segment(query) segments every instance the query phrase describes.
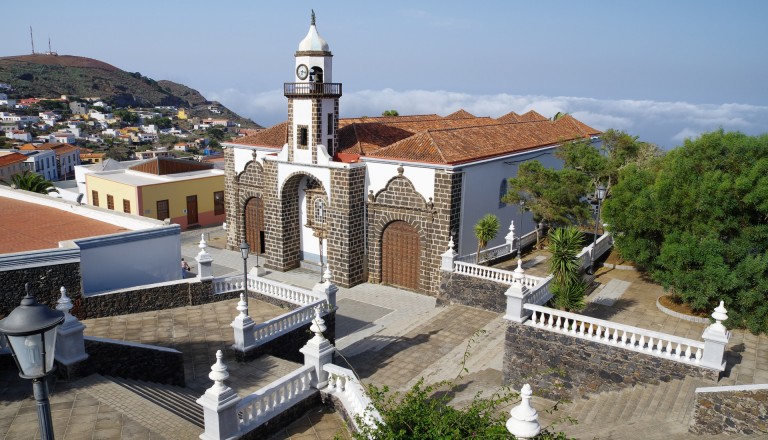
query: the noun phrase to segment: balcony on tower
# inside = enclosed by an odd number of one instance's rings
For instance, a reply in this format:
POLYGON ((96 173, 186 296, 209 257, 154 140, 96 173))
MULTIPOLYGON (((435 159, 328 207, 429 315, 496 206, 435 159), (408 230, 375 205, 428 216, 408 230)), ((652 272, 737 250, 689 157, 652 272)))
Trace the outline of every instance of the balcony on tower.
POLYGON ((304 82, 301 83, 284 83, 284 95, 288 98, 314 97, 331 98, 339 98, 342 94, 342 83, 304 82))

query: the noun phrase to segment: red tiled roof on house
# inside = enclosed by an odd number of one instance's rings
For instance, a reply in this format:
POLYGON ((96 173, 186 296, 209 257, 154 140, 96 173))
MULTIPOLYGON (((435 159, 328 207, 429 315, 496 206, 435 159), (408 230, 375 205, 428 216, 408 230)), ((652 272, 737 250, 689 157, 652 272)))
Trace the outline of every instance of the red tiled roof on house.
POLYGON ((25 144, 19 149, 27 151, 33 150, 53 150, 57 156, 77 150, 78 150, 78 147, 65 143, 45 143, 38 145, 29 144, 25 144))
POLYGON ((444 117, 447 119, 456 119, 471 118, 475 118, 475 116, 463 109, 461 109, 457 111, 446 116, 444 117))
POLYGON ((531 110, 519 116, 519 122, 527 122, 546 121, 549 119, 533 110, 531 110))
POLYGON ((15 152, 11 152, 11 153, 0 156, 0 166, 6 166, 20 162, 24 162, 28 157, 23 154, 15 152))
POLYGON ((260 131, 254 134, 233 140, 228 143, 231 143, 241 145, 281 148, 287 143, 287 132, 288 126, 287 121, 260 131))
POLYGON ((520 122, 520 115, 519 115, 513 111, 510 112, 495 119, 500 122, 509 123, 520 122))

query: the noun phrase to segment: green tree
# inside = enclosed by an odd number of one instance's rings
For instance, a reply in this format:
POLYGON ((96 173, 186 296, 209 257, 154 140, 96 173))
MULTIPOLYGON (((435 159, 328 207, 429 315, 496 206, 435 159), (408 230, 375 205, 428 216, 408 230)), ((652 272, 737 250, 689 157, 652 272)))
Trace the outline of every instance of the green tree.
POLYGON ((4 184, 15 188, 42 194, 48 194, 52 192, 58 192, 53 183, 47 180, 42 176, 25 169, 23 172, 11 176, 10 182, 3 181, 4 184))
POLYGON ((393 109, 389 110, 385 110, 383 113, 382 111, 382 116, 399 116, 399 112, 396 110, 393 109))
POLYGON ((139 116, 135 113, 127 110, 121 109, 113 111, 113 115, 117 117, 124 123, 128 125, 135 125, 139 120, 139 116))
POLYGON ((223 140, 225 136, 225 132, 221 128, 215 127, 211 127, 207 129, 207 134, 213 139, 219 141, 223 140))
POLYGON ((173 125, 171 119, 167 117, 157 116, 151 118, 147 121, 147 125, 154 125, 160 129, 164 129, 171 128, 173 125))
POLYGON ((605 203, 605 216, 622 256, 632 261, 696 310, 710 312, 722 299, 729 310, 728 326, 747 326, 752 332, 767 332, 768 326, 768 135, 752 136, 720 130, 700 136, 671 151, 654 167, 630 166, 623 170, 612 197, 605 203))
POLYGON ((549 249, 552 255, 550 261, 550 270, 554 277, 552 287, 553 298, 552 303, 561 310, 578 311, 584 308, 584 294, 586 286, 582 279, 579 261, 577 255, 582 250, 584 242, 584 234, 574 226, 565 228, 558 228, 551 232, 549 237, 550 243, 549 249))
POLYGON ((520 164, 517 177, 509 179, 508 193, 501 199, 506 203, 518 203, 524 200, 526 209, 530 210, 533 214, 535 221, 543 221, 552 226, 561 225, 567 225, 581 223, 589 217, 589 212, 586 204, 582 198, 587 188, 587 180, 584 174, 570 169, 557 170, 544 167, 539 161, 531 161, 520 164))
POLYGON ((500 223, 498 217, 492 214, 485 214, 474 226, 474 233, 478 241, 478 246, 476 256, 476 263, 479 263, 480 255, 480 251, 487 246, 487 243, 495 238, 500 227, 500 223))

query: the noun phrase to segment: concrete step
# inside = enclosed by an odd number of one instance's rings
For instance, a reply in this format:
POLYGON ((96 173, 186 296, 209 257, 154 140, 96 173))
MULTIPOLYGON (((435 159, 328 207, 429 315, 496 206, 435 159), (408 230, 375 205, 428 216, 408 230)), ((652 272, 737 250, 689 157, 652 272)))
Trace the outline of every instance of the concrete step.
POLYGON ((195 401, 201 396, 189 389, 168 385, 141 381, 137 380, 106 376, 106 378, 115 383, 149 401, 167 410, 181 418, 199 427, 204 428, 203 408, 195 401))

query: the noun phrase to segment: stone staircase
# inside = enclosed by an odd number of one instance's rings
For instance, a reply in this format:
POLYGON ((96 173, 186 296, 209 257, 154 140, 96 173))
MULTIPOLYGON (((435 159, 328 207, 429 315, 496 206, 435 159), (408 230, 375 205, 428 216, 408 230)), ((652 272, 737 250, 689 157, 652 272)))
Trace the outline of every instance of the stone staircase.
POLYGON ((134 393, 144 399, 203 429, 204 425, 203 408, 195 401, 200 397, 201 393, 185 388, 168 385, 116 377, 105 376, 107 379, 134 393))
MULTIPOLYGON (((625 440, 681 439, 708 438, 712 439, 733 438, 726 435, 720 436, 702 436, 689 433, 688 428, 692 420, 695 403, 695 391, 697 387, 712 386, 710 382, 695 378, 687 377, 685 379, 659 383, 655 385, 640 385, 618 391, 613 391, 596 394, 587 399, 579 399, 563 407, 559 412, 578 420, 578 424, 570 425, 566 422, 559 423, 556 429, 567 433, 569 437, 580 439, 625 440)), ((741 436, 738 438, 760 438, 756 437, 741 436)))

